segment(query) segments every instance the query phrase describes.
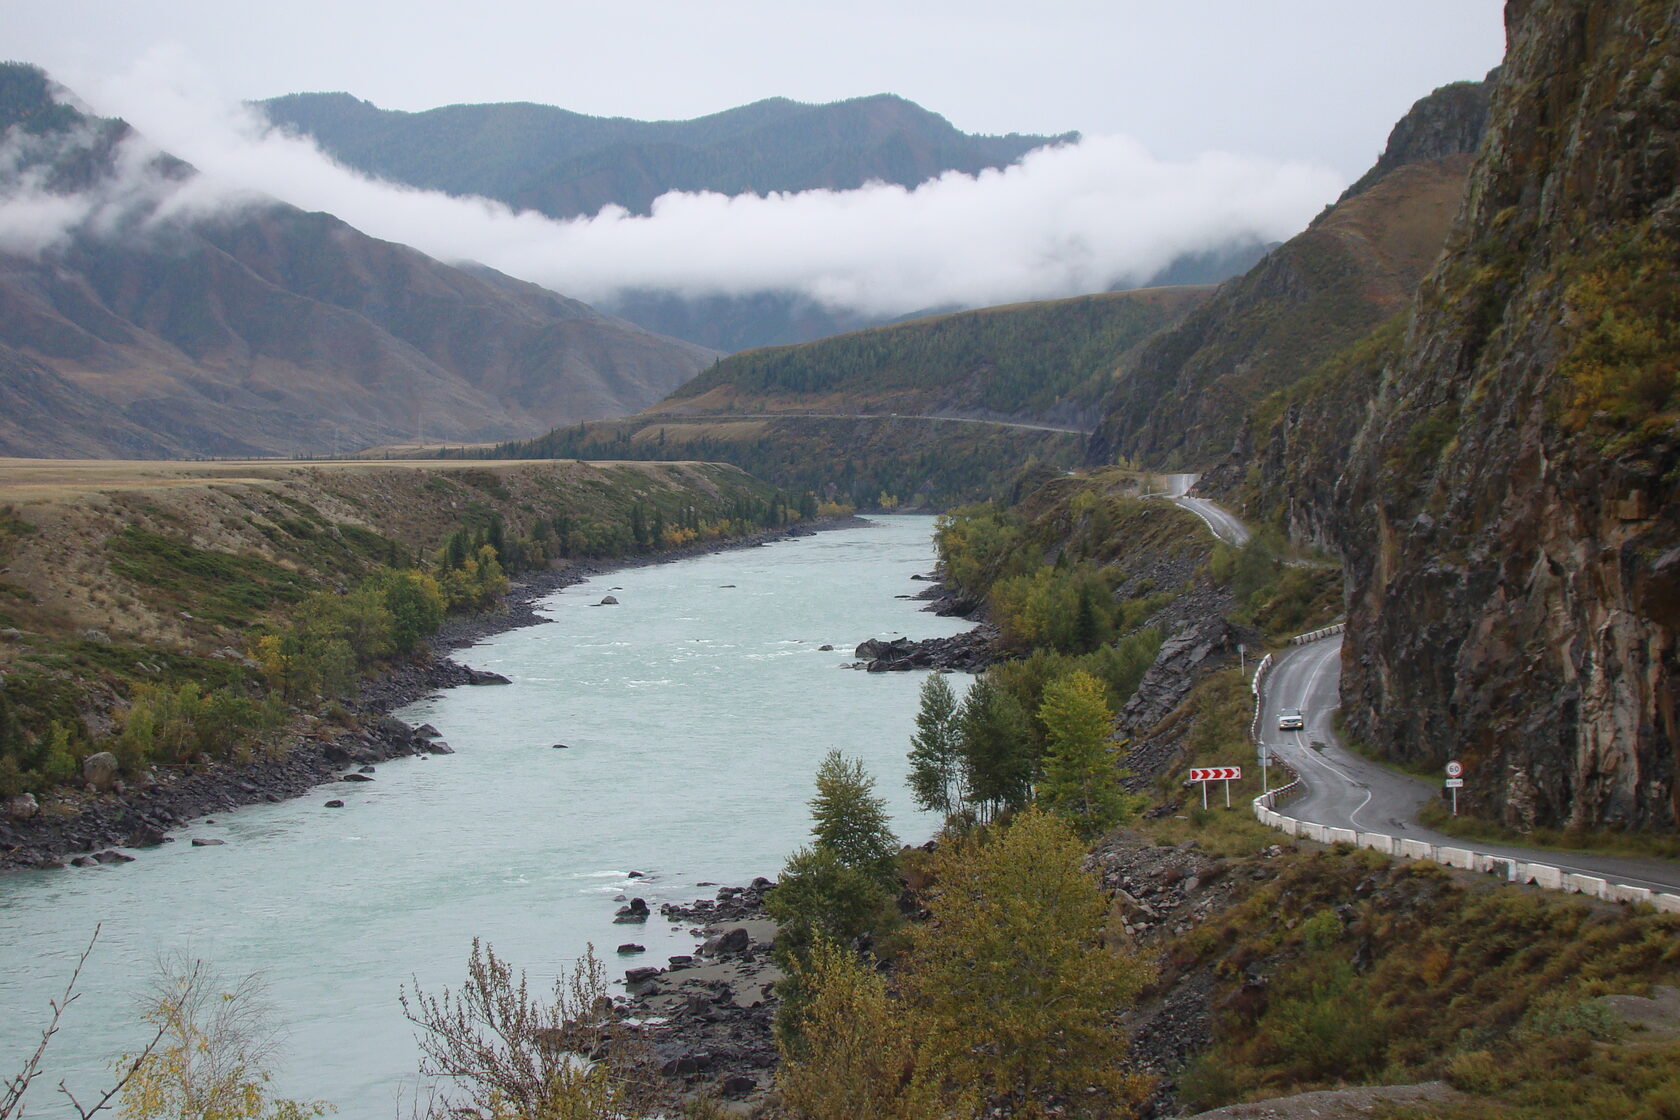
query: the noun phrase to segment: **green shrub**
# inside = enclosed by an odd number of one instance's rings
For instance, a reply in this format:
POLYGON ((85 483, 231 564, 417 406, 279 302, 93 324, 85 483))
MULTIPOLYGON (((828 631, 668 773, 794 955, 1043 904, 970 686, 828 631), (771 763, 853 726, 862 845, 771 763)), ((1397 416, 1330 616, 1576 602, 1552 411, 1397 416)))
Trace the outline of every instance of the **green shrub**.
POLYGON ((1341 939, 1343 932, 1343 926, 1341 920, 1334 911, 1327 908, 1319 911, 1302 924, 1300 931, 1303 942, 1313 949, 1326 949, 1341 939))

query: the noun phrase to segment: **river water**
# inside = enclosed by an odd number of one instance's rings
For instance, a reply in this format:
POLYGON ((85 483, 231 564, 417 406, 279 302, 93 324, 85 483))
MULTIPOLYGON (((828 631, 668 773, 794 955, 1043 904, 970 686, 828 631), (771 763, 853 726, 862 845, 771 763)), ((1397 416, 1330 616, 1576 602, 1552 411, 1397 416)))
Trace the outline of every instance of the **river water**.
POLYGON ((281 1094, 333 1102, 345 1118, 408 1116, 418 1052, 396 1001, 400 984, 415 979, 428 990, 460 982, 472 939, 479 936, 543 985, 593 942, 612 972, 692 949, 693 935, 655 915, 646 926, 614 925, 615 897, 628 892, 657 904, 712 895, 701 883, 737 883, 775 874, 787 854, 807 839, 812 775, 831 747, 866 761, 906 841, 924 840, 937 823, 914 809, 902 781, 922 673, 869 674, 842 668, 864 637, 952 635, 966 624, 918 611, 910 575, 932 568, 931 518, 904 515, 841 531, 611 574, 552 595, 542 606, 553 622, 496 636, 456 656, 512 678, 511 686, 452 689, 398 714, 437 726, 458 754, 381 764, 372 783, 334 785, 285 804, 256 806, 175 831, 177 841, 117 867, 17 874, 0 880, 0 1076, 11 1076, 37 1040, 48 1009, 97 923, 104 928, 42 1078, 30 1092, 30 1115, 69 1115, 54 1099, 59 1076, 91 1088, 114 1056, 144 1040, 132 1007, 161 955, 182 950, 232 975, 260 971, 287 1041, 275 1082, 281 1094), (649 948, 642 957, 616 958, 614 947, 631 939, 649 948), (225 846, 189 847, 189 837, 224 839, 225 846))

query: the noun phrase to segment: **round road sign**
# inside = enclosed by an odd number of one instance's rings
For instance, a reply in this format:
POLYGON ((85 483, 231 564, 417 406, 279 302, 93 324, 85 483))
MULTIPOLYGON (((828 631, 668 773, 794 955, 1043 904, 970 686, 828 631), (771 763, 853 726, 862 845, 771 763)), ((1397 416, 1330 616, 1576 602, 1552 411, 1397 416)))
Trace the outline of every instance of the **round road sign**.
POLYGON ((1449 761, 1446 765, 1446 772, 1449 777, 1454 778, 1460 777, 1464 772, 1464 767, 1459 761, 1449 761))

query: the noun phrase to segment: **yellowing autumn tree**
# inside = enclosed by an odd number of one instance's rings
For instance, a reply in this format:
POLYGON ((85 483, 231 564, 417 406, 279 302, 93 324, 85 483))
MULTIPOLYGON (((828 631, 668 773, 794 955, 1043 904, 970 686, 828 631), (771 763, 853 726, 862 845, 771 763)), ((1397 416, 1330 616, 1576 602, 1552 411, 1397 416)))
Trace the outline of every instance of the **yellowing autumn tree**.
POLYGON ((794 965, 798 986, 811 995, 800 1009, 799 1030, 785 1033, 779 1040, 783 1061, 776 1080, 789 1113, 804 1120, 927 1120, 934 1117, 972 1114, 974 1102, 953 1098, 954 1088, 919 1062, 917 1032, 910 1009, 890 998, 881 975, 858 955, 831 942, 820 942, 811 950, 809 964, 794 965))
POLYGON ((161 1030, 159 1044, 140 1060, 121 1090, 121 1117, 125 1120, 311 1120, 332 1111, 322 1102, 301 1102, 271 1095, 268 1065, 277 1050, 278 1034, 271 1021, 260 982, 254 976, 226 984, 201 961, 171 963, 146 1007, 144 1018, 161 1030))
POLYGON ((1068 819, 1086 837, 1098 835, 1124 820, 1129 808, 1128 799, 1119 784, 1120 775, 1111 738, 1113 718, 1106 701, 1104 684, 1080 669, 1047 684, 1038 714, 1046 733, 1046 748, 1037 798, 1044 807, 1068 819))
POLYGON ((1111 951, 1100 941, 1108 909, 1095 876, 1080 867, 1086 850, 1065 820, 1031 807, 1004 828, 956 843, 936 862, 937 885, 928 905, 932 918, 915 930, 906 983, 916 1010, 923 1066, 938 1071, 948 1086, 976 1086, 991 1104, 1013 1117, 1126 1115, 1145 1093, 1144 1080, 1121 1072, 1127 1038, 1115 1020, 1150 979, 1150 968, 1139 956, 1111 951))

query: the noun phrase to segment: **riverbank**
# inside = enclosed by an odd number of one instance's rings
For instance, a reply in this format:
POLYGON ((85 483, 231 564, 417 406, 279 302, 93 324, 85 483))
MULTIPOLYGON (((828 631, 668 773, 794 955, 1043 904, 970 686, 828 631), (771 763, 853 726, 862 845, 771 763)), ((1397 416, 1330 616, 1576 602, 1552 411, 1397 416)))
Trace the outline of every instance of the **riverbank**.
POLYGON ((498 684, 494 677, 478 674, 450 658, 447 651, 466 648, 495 635, 545 622, 535 604, 556 591, 612 572, 769 544, 774 541, 867 524, 855 516, 755 533, 734 540, 705 542, 651 557, 575 563, 518 577, 496 609, 448 620, 422 656, 393 665, 362 686, 340 723, 300 714, 286 734, 285 745, 262 752, 245 761, 223 761, 182 769, 156 768, 146 783, 121 784, 110 793, 68 792, 47 798, 33 817, 0 819, 0 872, 128 862, 147 849, 178 839, 170 834, 189 827, 193 821, 244 806, 301 797, 343 781, 356 782, 372 776, 360 770, 396 758, 448 753, 448 746, 418 734, 389 713, 446 687, 498 684))
MULTIPOLYGON (((761 876, 747 886, 720 887, 714 899, 701 899, 685 905, 661 904, 660 913, 669 923, 688 927, 698 943, 693 953, 669 956, 666 966, 636 965, 625 970, 626 995, 619 1004, 624 1017, 640 1025, 639 1035, 663 1079, 663 1103, 677 1109, 693 1099, 740 1102, 758 1099, 771 1090, 779 1057, 772 1027, 780 1001, 775 986, 784 976, 769 955, 776 931, 763 903, 773 884, 761 876)), ((637 959, 620 950, 620 960, 637 959)))

